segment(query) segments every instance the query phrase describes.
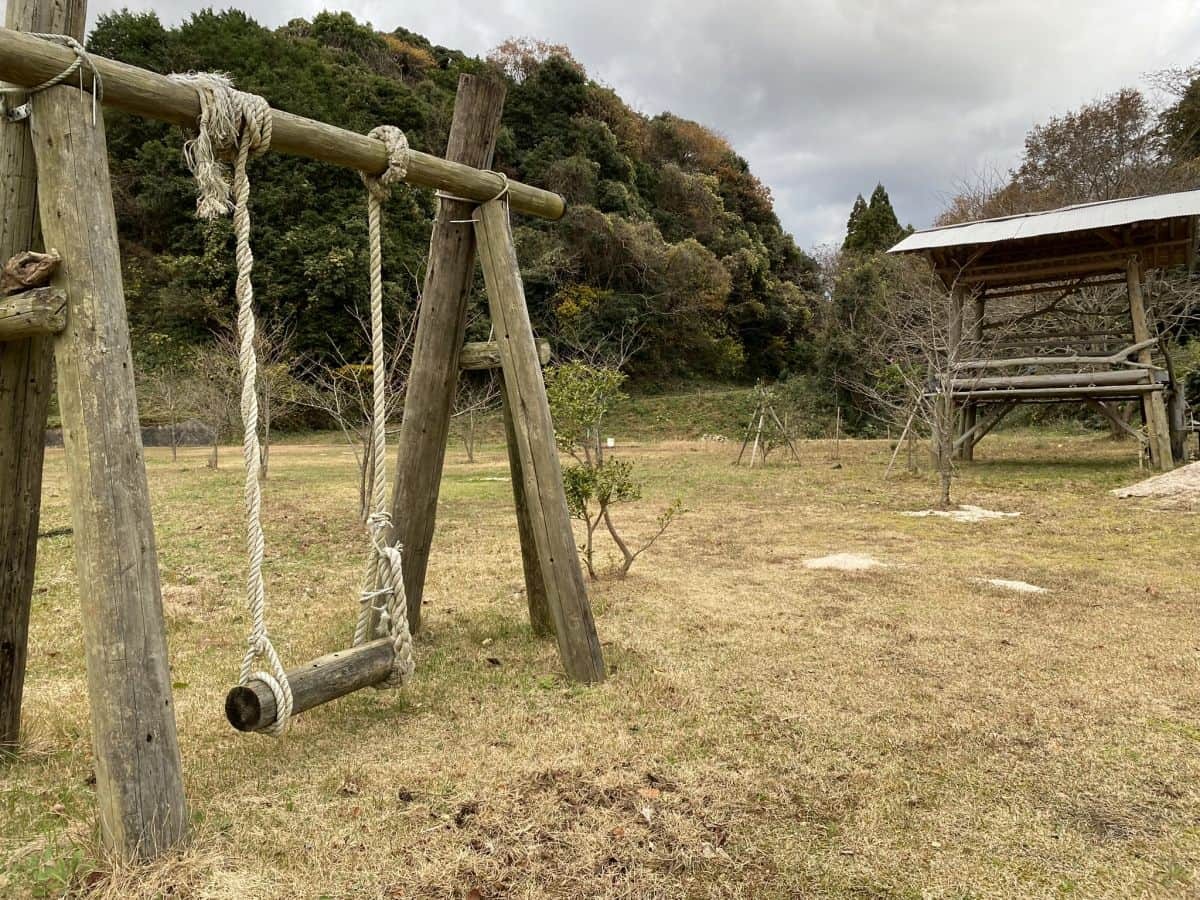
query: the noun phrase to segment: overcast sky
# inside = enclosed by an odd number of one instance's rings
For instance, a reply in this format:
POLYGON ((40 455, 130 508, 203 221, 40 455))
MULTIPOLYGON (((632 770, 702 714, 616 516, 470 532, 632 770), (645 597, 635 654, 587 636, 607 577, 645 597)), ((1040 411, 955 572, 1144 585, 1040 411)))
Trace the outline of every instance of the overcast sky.
MULTIPOLYGON (((383 31, 400 25, 424 34, 435 43, 480 55, 509 36, 530 36, 568 45, 593 77, 614 87, 627 102, 648 115, 667 110, 704 123, 723 133, 773 191, 781 220, 803 247, 840 239, 852 199, 883 181, 903 222, 927 226, 957 182, 977 172, 1012 167, 1029 126, 1124 86, 1139 86, 1144 73, 1200 61, 1200 0, 739 0, 605 0, 517 0, 410 2, 403 0, 345 0, 332 6, 319 0, 242 0, 238 5, 263 24, 273 26, 329 8, 344 8, 383 31)), ((198 6, 187 0, 101 0, 91 14, 114 8, 154 8, 168 25, 177 22, 198 6)))

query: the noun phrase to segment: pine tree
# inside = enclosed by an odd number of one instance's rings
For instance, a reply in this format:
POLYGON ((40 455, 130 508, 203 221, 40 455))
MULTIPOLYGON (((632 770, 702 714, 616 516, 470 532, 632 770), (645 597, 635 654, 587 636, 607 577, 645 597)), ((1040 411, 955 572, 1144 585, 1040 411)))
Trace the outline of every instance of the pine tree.
POLYGON ((883 185, 878 183, 871 195, 869 204, 865 203, 861 195, 857 197, 848 221, 847 235, 842 248, 847 251, 861 253, 873 253, 889 249, 902 236, 903 232, 883 185))

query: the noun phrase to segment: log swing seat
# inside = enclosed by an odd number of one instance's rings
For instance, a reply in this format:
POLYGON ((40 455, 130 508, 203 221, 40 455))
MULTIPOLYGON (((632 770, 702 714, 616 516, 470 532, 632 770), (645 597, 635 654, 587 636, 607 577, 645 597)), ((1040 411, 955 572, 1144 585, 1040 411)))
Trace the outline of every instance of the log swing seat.
MULTIPOLYGON (((179 125, 193 132, 184 155, 198 185, 198 216, 233 215, 245 476, 248 636, 237 684, 224 699, 227 719, 240 731, 282 735, 294 715, 366 686, 402 686, 414 673, 413 635, 419 631, 421 602, 455 387, 460 367, 501 369, 503 411, 530 619, 536 633, 555 637, 567 676, 584 684, 602 681, 606 671, 575 547, 541 368, 549 353, 532 332, 512 236, 512 211, 557 221, 564 212, 563 198, 491 170, 505 91, 502 83, 461 76, 445 159, 412 149, 400 129, 386 125, 362 135, 271 108, 262 97, 236 90, 224 75, 164 75, 88 54, 78 42, 87 12, 79 1, 17 0, 0 35, 0 81, 6 82, 0 144, 21 151, 0 153, 0 179, 15 213, 0 221, 0 246, 7 256, 51 246, 57 253, 22 255, 44 269, 39 281, 17 284, 0 305, 0 376, 7 378, 10 366, 47 375, 21 378, 19 391, 0 391, 0 421, 17 425, 0 439, 0 457, 23 462, 0 470, 5 496, 39 497, 41 453, 50 365, 57 367, 79 579, 88 586, 81 599, 102 838, 109 850, 124 858, 152 858, 186 840, 188 822, 167 652, 158 564, 138 422, 127 320, 100 104, 179 125), (284 666, 268 633, 257 424, 254 291, 248 163, 273 149, 359 170, 367 190, 373 409, 368 557, 352 646, 289 669, 284 666), (381 251, 382 207, 390 187, 401 182, 439 192, 392 488, 387 479, 381 251), (464 347, 466 305, 478 248, 496 340, 464 347)), ((18 508, 9 533, 23 537, 0 547, 0 573, 15 572, 13 582, 0 581, 0 641, 16 648, 16 690, 0 694, 0 745, 16 744, 38 516, 35 503, 18 508)))

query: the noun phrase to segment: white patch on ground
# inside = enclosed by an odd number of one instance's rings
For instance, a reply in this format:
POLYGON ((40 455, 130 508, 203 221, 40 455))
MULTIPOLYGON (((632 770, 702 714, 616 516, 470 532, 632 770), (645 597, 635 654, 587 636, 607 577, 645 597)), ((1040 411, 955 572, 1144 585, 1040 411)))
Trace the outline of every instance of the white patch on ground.
POLYGON ((804 568, 819 570, 859 571, 863 571, 878 567, 886 567, 886 564, 866 554, 846 553, 839 553, 822 557, 805 560, 803 564, 804 568))
POLYGON ((1024 581, 996 578, 990 579, 976 579, 981 582, 997 588, 1023 593, 1046 593, 1047 589, 1024 581))
POLYGON ((1183 503, 1200 501, 1200 462, 1195 462, 1171 471, 1148 478, 1134 485, 1113 490, 1112 493, 1119 498, 1152 498, 1183 503))
POLYGON ((977 506, 964 504, 953 510, 938 510, 904 511, 902 515, 913 517, 938 517, 947 518, 957 522, 972 524, 987 520, 1018 517, 1020 512, 1005 512, 988 510, 977 506))

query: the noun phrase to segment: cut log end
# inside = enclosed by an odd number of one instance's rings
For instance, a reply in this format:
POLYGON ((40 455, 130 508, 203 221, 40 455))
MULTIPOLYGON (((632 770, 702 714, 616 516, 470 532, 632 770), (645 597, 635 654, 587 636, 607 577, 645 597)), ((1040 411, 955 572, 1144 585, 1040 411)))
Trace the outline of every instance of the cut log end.
MULTIPOLYGON (((296 715, 360 689, 381 683, 391 676, 394 653, 391 638, 382 638, 355 647, 335 652, 311 661, 287 673, 293 699, 292 714, 296 715)), ((225 704, 226 718, 235 729, 245 732, 264 731, 276 722, 277 710, 273 693, 266 683, 258 679, 250 679, 246 684, 233 687, 227 694, 225 704)))
POLYGON ((254 690, 247 685, 238 685, 231 689, 227 694, 225 702, 225 712, 227 720, 236 729, 243 732, 252 732, 262 727, 263 715, 263 706, 254 690))

